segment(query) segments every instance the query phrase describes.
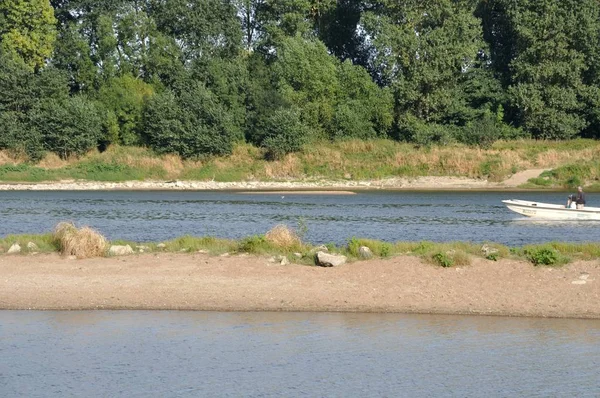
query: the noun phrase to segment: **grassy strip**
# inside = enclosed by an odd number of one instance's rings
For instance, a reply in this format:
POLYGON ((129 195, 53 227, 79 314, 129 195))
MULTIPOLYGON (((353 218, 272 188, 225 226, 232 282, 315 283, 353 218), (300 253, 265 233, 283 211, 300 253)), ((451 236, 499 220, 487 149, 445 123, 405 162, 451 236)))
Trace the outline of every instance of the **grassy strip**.
POLYGON ((558 188, 594 184, 590 189, 600 190, 600 184, 596 183, 600 174, 600 142, 592 140, 578 140, 559 142, 534 141, 530 140, 520 141, 496 142, 489 150, 458 145, 417 148, 413 145, 389 140, 375 140, 369 141, 350 140, 338 142, 321 142, 308 145, 301 152, 287 155, 282 161, 265 162, 263 150, 246 144, 238 144, 231 155, 223 157, 193 160, 185 160, 173 155, 158 156, 146 148, 113 146, 103 153, 93 152, 83 157, 65 161, 49 153, 39 164, 30 164, 4 151, 0 151, 0 181, 15 182, 36 182, 74 179, 96 181, 161 180, 169 179, 229 182, 250 180, 271 181, 294 179, 366 180, 399 177, 438 176, 460 176, 500 181, 518 171, 533 168, 551 168, 552 172, 530 182, 528 186, 536 188, 558 188))
MULTIPOLYGON (((366 259, 361 253, 361 247, 368 247, 375 258, 387 258, 404 255, 416 256, 443 267, 462 266, 470 265, 473 258, 485 258, 491 261, 503 259, 515 259, 527 261, 537 266, 561 266, 575 260, 590 260, 600 258, 600 245, 593 243, 563 243, 557 242, 513 248, 493 243, 479 244, 464 242, 437 243, 428 241, 391 243, 366 239, 351 238, 346 245, 340 247, 330 244, 325 246, 329 252, 347 256, 351 262, 366 259)), ((141 243, 125 241, 115 241, 108 243, 103 253, 108 256, 108 245, 130 245, 136 253, 149 252, 189 253, 202 252, 212 255, 237 254, 248 254, 272 256, 282 259, 286 258, 291 262, 310 265, 316 264, 315 253, 323 248, 302 243, 299 238, 291 240, 272 233, 275 229, 264 235, 257 235, 238 240, 230 240, 211 237, 198 237, 186 236, 159 243, 141 243)), ((64 245, 54 233, 41 235, 8 235, 0 240, 0 252, 5 254, 14 243, 20 244, 22 254, 62 252, 66 254, 64 245)), ((294 232, 288 229, 291 234, 295 236, 294 232)))
POLYGON ((596 192, 600 191, 600 160, 586 160, 571 164, 564 165, 543 173, 537 178, 530 179, 523 187, 530 188, 572 188, 581 185, 585 185, 587 190, 596 192))

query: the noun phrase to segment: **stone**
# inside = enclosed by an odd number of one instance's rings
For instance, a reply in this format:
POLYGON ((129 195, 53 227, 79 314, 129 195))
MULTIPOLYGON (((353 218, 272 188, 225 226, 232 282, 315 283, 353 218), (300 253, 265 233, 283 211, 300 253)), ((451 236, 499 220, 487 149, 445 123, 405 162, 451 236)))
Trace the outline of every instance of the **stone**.
POLYGON ((295 254, 294 252, 294 256, 299 259, 303 257, 304 256, 300 253, 296 252, 295 254))
POLYGON ((280 265, 289 265, 290 263, 287 257, 283 256, 281 256, 280 265))
POLYGON ((325 245, 321 245, 317 247, 316 250, 317 251, 328 253, 329 251, 329 250, 325 245))
POLYGON ((109 248, 109 255, 112 256, 119 256, 133 254, 134 252, 130 245, 120 246, 122 245, 114 245, 109 248))
POLYGON ((28 250, 31 251, 35 251, 39 250, 38 246, 34 243, 32 242, 28 242, 27 245, 28 250))
POLYGON ((360 258, 365 259, 369 259, 373 257, 373 254, 370 248, 366 246, 361 246, 359 249, 359 254, 360 258))
POLYGON ((342 265, 346 263, 347 259, 344 255, 335 255, 320 251, 316 253, 316 257, 318 265, 325 267, 333 267, 342 265))
POLYGON ((162 243, 159 243, 157 246, 157 248, 162 249, 166 248, 166 244, 162 243))
POLYGON ((17 243, 15 243, 8 249, 7 254, 17 254, 21 252, 21 246, 17 243))
POLYGON ((486 257, 492 254, 496 254, 498 253, 498 249, 488 246, 490 245, 484 244, 481 249, 482 252, 485 257, 486 257))

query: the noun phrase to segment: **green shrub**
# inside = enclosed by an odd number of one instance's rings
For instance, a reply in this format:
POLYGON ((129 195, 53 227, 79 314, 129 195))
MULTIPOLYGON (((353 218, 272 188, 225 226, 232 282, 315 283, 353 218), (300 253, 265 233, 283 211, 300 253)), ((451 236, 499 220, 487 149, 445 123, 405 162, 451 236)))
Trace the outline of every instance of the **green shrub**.
POLYGON ((239 244, 239 251, 249 253, 256 253, 254 254, 264 253, 268 252, 270 248, 270 244, 266 239, 264 235, 256 235, 248 237, 241 240, 239 244))
POLYGON ((307 133, 307 129, 301 121, 299 113, 289 109, 279 109, 271 116, 267 118, 263 137, 260 145, 266 149, 266 158, 270 160, 275 160, 282 159, 286 154, 299 151, 301 150, 303 145, 306 141, 307 133))
POLYGON ((234 135, 230 118, 223 106, 214 95, 200 83, 190 83, 190 87, 178 93, 169 91, 153 96, 147 100, 142 115, 142 126, 145 138, 150 147, 158 153, 175 153, 184 158, 196 158, 208 155, 215 155, 219 156, 232 154, 234 135))
POLYGON ((433 255, 432 258, 434 262, 443 267, 450 267, 454 265, 454 260, 447 254, 442 252, 438 252, 433 255))
POLYGON ((383 244, 382 242, 380 249, 380 253, 379 253, 381 257, 388 257, 391 255, 393 247, 391 244, 384 242, 383 244))
POLYGON ((103 129, 104 120, 99 108, 96 103, 84 96, 77 95, 60 102, 49 101, 41 104, 31 112, 32 125, 41 132, 45 148, 65 159, 73 155, 81 155, 97 147, 104 134, 103 129))
POLYGON ((523 248, 524 253, 526 257, 529 261, 535 265, 546 265, 548 266, 559 265, 565 262, 566 259, 560 254, 560 252, 551 246, 540 246, 536 247, 523 248))
POLYGON ((492 261, 497 261, 499 256, 497 252, 496 253, 492 253, 488 254, 485 258, 492 261))

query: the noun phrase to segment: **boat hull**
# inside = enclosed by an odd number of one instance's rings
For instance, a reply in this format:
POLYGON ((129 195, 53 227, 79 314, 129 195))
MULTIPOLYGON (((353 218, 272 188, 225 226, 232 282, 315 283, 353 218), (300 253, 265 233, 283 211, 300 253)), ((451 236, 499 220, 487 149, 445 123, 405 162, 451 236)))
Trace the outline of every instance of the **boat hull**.
POLYGON ((503 200, 507 208, 517 213, 528 217, 552 220, 593 220, 600 221, 600 208, 590 207, 586 207, 582 209, 569 209, 562 205, 558 205, 538 202, 532 202, 514 199, 512 200, 503 200))

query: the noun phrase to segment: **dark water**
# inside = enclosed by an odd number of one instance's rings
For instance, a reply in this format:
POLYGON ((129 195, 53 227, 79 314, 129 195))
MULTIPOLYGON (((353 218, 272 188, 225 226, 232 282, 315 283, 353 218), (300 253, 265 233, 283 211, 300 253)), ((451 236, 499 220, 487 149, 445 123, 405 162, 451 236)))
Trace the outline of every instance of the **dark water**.
MULTIPOLYGON (((88 225, 98 230, 110 239, 123 239, 141 242, 166 240, 187 234, 197 236, 211 236, 235 239, 255 234, 263 234, 281 222, 295 228, 300 225, 306 228, 305 240, 312 243, 344 243, 353 236, 388 241, 490 241, 511 245, 518 245, 551 241, 600 241, 600 223, 591 221, 567 222, 543 222, 531 220, 511 212, 501 203, 502 199, 518 198, 557 203, 565 202, 566 193, 436 192, 362 192, 355 195, 268 195, 225 192, 24 192, 0 192, 0 237, 9 234, 50 232, 59 221, 72 221, 79 225, 88 225)), ((590 205, 594 205, 590 196, 590 205)))
POLYGON ((125 311, 121 312, 46 312, 4 311, 0 314, 0 394, 4 397, 388 397, 598 397, 600 393, 600 321, 514 318, 382 314, 244 313, 168 312, 125 311))

